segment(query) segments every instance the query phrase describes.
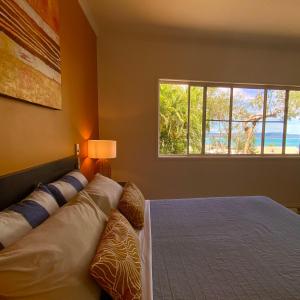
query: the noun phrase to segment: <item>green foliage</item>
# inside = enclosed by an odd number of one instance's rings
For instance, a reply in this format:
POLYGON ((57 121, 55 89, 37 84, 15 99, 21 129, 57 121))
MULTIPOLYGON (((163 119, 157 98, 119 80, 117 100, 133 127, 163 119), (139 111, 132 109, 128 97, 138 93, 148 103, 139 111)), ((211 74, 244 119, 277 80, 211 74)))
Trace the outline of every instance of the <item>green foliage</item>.
POLYGON ((225 88, 209 87, 207 90, 207 109, 206 113, 207 115, 207 119, 220 120, 229 120, 230 102, 230 88, 225 88))
POLYGON ((186 154, 187 140, 187 124, 188 102, 188 92, 187 85, 161 84, 160 87, 160 154, 186 154))
POLYGON ((203 87, 191 87, 190 90, 190 133, 190 145, 189 152, 192 154, 201 154, 202 144, 202 122, 203 100, 203 87))
POLYGON ((291 91, 289 97, 289 105, 288 118, 291 119, 299 119, 300 121, 300 91, 291 91))

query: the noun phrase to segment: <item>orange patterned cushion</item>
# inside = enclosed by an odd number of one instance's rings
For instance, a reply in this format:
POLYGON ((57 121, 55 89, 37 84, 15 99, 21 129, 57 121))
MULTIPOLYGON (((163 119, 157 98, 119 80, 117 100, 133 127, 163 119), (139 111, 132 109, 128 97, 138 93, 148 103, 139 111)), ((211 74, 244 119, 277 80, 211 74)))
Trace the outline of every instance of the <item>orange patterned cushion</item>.
POLYGON ((131 300, 141 300, 141 262, 139 252, 138 238, 133 228, 123 215, 118 210, 113 210, 99 244, 96 255, 90 267, 90 273, 101 287, 103 289, 114 299, 131 300))
POLYGON ((134 228, 138 229, 142 229, 144 225, 144 212, 145 200, 143 195, 141 192, 134 183, 128 182, 124 187, 122 196, 119 202, 118 208, 123 215, 124 215, 134 228))

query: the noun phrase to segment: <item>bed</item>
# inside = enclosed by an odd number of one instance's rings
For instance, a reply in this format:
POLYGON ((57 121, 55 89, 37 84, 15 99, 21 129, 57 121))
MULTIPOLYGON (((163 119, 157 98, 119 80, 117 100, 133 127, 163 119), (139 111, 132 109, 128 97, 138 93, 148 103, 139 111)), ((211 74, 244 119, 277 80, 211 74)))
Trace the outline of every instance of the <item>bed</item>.
MULTIPOLYGON (((300 299, 300 219, 298 215, 270 199, 259 197, 236 197, 214 198, 159 200, 145 200, 145 222, 144 229, 138 232, 140 247, 142 266, 143 299, 270 299, 300 299)), ((50 182, 57 179, 72 170, 76 167, 76 157, 71 157, 23 171, 8 176, 0 177, 0 191, 2 198, 0 202, 0 211, 26 196, 38 182, 50 182)))
POLYGON ((152 244, 153 299, 300 299, 300 219, 298 215, 270 199, 265 197, 230 197, 226 198, 211 198, 150 201, 152 244))

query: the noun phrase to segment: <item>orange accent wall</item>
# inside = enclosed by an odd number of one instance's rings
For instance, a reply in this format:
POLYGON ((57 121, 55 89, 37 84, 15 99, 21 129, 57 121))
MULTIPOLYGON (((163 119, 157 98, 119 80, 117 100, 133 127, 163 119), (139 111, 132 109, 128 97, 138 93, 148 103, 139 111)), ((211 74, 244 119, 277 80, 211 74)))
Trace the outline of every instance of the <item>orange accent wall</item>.
MULTIPOLYGON (((97 70, 97 42, 96 37, 76 0, 59 1, 60 9, 60 27, 62 74, 62 110, 54 110, 0 96, 0 176, 5 174, 40 164, 68 156, 74 154, 74 143, 80 143, 84 157, 86 153, 86 140, 90 138, 98 139, 97 70)), ((85 158, 82 162, 82 170, 91 178, 92 161, 85 158)))

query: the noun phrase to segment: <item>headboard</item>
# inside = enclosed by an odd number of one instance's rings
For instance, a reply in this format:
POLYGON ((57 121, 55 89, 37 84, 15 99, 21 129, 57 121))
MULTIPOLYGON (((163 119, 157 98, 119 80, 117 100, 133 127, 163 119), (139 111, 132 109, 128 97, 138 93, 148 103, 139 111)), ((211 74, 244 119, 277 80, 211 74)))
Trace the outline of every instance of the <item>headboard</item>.
POLYGON ((77 159, 74 155, 69 157, 65 158, 41 165, 14 173, 2 176, 0 176, 0 211, 6 208, 12 204, 18 202, 24 198, 34 190, 38 183, 48 183, 58 179, 59 178, 77 167, 77 159))

